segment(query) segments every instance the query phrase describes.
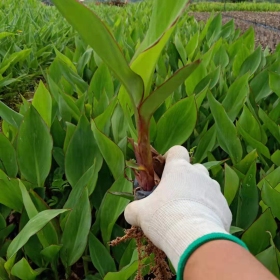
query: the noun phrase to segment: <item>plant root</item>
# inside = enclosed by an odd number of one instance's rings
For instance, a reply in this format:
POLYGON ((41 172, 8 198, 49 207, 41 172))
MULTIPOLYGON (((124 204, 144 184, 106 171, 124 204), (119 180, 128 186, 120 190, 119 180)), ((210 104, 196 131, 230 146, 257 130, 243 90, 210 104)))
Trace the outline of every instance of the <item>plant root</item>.
POLYGON ((133 226, 129 230, 125 230, 125 234, 123 237, 119 237, 109 243, 111 246, 115 246, 123 242, 130 240, 134 238, 136 241, 138 252, 138 258, 139 262, 137 276, 136 274, 135 280, 141 280, 143 279, 142 275, 142 271, 144 267, 143 263, 144 259, 154 253, 154 263, 149 266, 149 272, 155 276, 154 280, 166 280, 171 279, 173 275, 170 269, 166 260, 166 256, 164 252, 157 248, 144 234, 141 228, 133 226))

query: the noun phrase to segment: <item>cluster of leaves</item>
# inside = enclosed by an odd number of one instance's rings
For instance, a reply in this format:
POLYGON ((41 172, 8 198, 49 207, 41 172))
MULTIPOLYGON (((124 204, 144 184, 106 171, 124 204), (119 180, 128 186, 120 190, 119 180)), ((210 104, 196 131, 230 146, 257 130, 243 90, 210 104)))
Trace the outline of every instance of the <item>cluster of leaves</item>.
POLYGON ((221 2, 202 2, 192 3, 189 8, 191 11, 198 12, 208 12, 229 11, 255 11, 262 12, 275 11, 280 11, 280 3, 262 2, 258 3, 254 2, 247 2, 231 3, 227 1, 223 3, 221 2))
POLYGON ((47 69, 55 56, 54 45, 59 51, 63 51, 67 45, 70 49, 74 47, 74 33, 71 27, 60 17, 58 12, 55 8, 48 7, 35 0, 21 1, 8 0, 0 2, 0 38, 1 42, 0 57, 0 98, 3 99, 17 95, 18 93, 23 94, 28 92, 34 92, 34 87, 39 78, 43 76, 42 70, 47 69))
MULTIPOLYGON (((3 120, 0 137, 0 276, 4 279, 62 279, 76 277, 83 279, 133 279, 138 266, 135 241, 110 248, 108 242, 118 236, 122 236, 125 225, 122 213, 129 199, 111 194, 117 192, 132 192, 132 184, 128 179, 133 177, 128 169, 124 175, 125 161, 135 157, 127 138, 138 139, 133 107, 125 94, 118 95, 121 85, 97 53, 77 37, 75 49, 66 48, 63 53, 57 50, 55 58, 48 70, 46 84, 40 82, 31 104, 24 99, 18 114, 0 102, 0 115, 3 120)), ((154 113, 149 127, 151 144, 162 154, 174 145, 181 144, 194 151, 193 162, 201 162, 210 170, 211 176, 219 182, 233 213, 232 232, 245 241, 252 253, 279 278, 280 238, 278 225, 280 193, 280 133, 278 125, 280 116, 280 47, 273 53, 255 46, 254 33, 251 28, 242 36, 231 21, 222 27, 221 15, 210 18, 206 24, 196 22, 194 18, 185 15, 178 23, 174 35, 160 54, 151 81, 151 88, 155 90, 179 69, 198 60, 202 61, 185 81, 165 101, 154 113)), ((143 38, 148 25, 147 15, 152 11, 149 3, 141 3, 124 9, 104 7, 98 8, 124 52, 125 60, 130 61, 143 38)), ((144 261, 152 262, 152 256, 144 261)))

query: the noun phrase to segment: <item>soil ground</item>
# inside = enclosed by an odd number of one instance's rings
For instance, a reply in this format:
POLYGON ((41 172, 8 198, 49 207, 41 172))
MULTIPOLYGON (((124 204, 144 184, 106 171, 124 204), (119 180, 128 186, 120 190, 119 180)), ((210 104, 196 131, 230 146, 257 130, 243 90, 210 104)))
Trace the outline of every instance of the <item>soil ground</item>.
MULTIPOLYGON (((253 26, 255 30, 256 45, 261 44, 263 48, 269 47, 271 51, 274 50, 280 42, 280 12, 239 12, 233 11, 235 12, 222 12, 223 24, 234 18, 235 26, 241 29, 242 32, 246 31, 250 26, 253 26)), ((206 21, 210 17, 211 13, 205 12, 195 12, 191 13, 197 20, 202 21, 206 21)))

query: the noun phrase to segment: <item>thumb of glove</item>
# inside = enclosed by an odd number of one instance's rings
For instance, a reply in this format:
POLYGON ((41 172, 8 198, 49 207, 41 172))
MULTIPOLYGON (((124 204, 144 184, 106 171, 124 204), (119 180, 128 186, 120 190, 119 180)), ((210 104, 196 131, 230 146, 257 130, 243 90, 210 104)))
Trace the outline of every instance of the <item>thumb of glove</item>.
POLYGON ((129 203, 125 209, 124 216, 125 216, 125 220, 131 225, 140 227, 141 226, 139 216, 142 212, 141 207, 142 209, 141 201, 139 200, 140 201, 136 201, 129 203))

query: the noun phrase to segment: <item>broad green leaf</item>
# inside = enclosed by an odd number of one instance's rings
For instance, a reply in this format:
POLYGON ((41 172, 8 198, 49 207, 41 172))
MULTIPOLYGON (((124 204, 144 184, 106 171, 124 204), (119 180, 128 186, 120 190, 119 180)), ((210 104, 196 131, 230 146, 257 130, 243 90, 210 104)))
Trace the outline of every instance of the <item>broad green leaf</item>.
POLYGON ((246 230, 241 239, 245 242, 252 254, 256 255, 266 248, 269 244, 270 238, 269 234, 266 232, 269 231, 274 239, 276 233, 277 225, 272 214, 270 209, 267 209, 250 227, 246 230))
POLYGON ((199 37, 200 33, 199 31, 197 32, 192 36, 191 37, 189 41, 187 42, 186 49, 186 54, 188 58, 192 59, 199 42, 199 37))
POLYGON ((210 91, 217 83, 219 79, 220 75, 221 68, 219 67, 218 66, 215 70, 210 73, 200 81, 197 85, 194 90, 194 93, 197 94, 204 90, 207 85, 210 91))
POLYGON ((108 165, 115 179, 119 178, 124 172, 124 156, 122 152, 118 146, 110 139, 108 137, 98 130, 94 121, 93 120, 91 125, 94 135, 96 141, 101 153, 102 153, 103 157, 108 165))
POLYGON ((277 250, 275 246, 272 246, 257 255, 256 256, 257 259, 270 271, 279 279, 280 274, 279 273, 278 258, 276 250, 277 250))
POLYGON ((278 166, 280 166, 280 150, 276 150, 278 151, 275 151, 273 155, 271 157, 272 162, 278 166))
POLYGON ((20 190, 18 184, 18 180, 14 179, 10 179, 1 169, 0 171, 0 194, 1 192, 0 199, 0 203, 18 212, 21 212, 23 204, 22 203, 22 198, 20 190))
POLYGON ((1 146, 0 153, 0 169, 1 169, 10 177, 16 177, 16 176, 18 172, 18 168, 16 156, 16 152, 13 146, 10 142, 4 135, 3 133, 0 133, 0 148, 1 146))
POLYGON ((149 95, 152 78, 155 68, 156 64, 161 53, 168 40, 172 33, 175 28, 178 19, 184 10, 189 0, 167 1, 169 0, 153 0, 153 6, 151 18, 148 30, 144 39, 137 50, 132 60, 131 67, 135 72, 141 76, 144 82, 145 88, 145 96, 149 95))
POLYGON ((227 94, 226 94, 222 104, 226 111, 229 117, 232 121, 236 118, 244 103, 249 92, 249 88, 248 83, 249 74, 248 73, 236 79, 232 84, 228 90, 227 94))
POLYGON ((272 91, 275 92, 278 96, 279 98, 280 96, 280 75, 277 73, 273 72, 269 72, 269 85, 272 91))
POLYGON ((48 91, 42 81, 40 81, 39 85, 34 95, 33 99, 32 104, 41 116, 42 118, 48 126, 49 127, 51 127, 52 113, 52 101, 50 93, 48 91))
POLYGON ((232 226, 230 228, 230 234, 234 234, 239 232, 243 232, 244 230, 238 227, 232 226))
POLYGON ((88 191, 86 187, 79 197, 76 197, 77 203, 68 215, 63 232, 61 242, 63 246, 61 250, 60 256, 64 265, 68 267, 72 265, 77 262, 84 252, 87 244, 89 231, 91 224, 91 209, 89 200, 88 195, 88 191))
POLYGON ((261 46, 259 46, 253 53, 246 58, 242 65, 240 69, 239 75, 241 76, 247 73, 248 71, 250 74, 250 75, 254 74, 257 69, 259 66, 261 61, 261 57, 262 53, 261 46))
POLYGON ((137 271, 138 267, 138 261, 135 261, 126 266, 121 270, 117 272, 109 272, 104 278, 104 280, 125 280, 130 279, 131 276, 137 271))
POLYGON ((43 249, 40 253, 46 261, 51 262, 55 261, 58 258, 60 250, 62 246, 63 245, 51 245, 43 249))
POLYGON ((239 124, 242 128, 247 133, 256 140, 260 142, 262 142, 262 135, 261 128, 259 124, 256 119, 250 111, 246 105, 244 105, 243 110, 238 122, 239 124))
POLYGON ((7 258, 10 259, 24 246, 31 236, 32 236, 42 229, 48 222, 60 214, 70 210, 68 209, 54 209, 50 210, 46 210, 39 213, 36 216, 29 220, 25 227, 19 233, 12 241, 8 248, 7 253, 7 258))
POLYGON ((10 279, 6 270, 5 271, 4 263, 5 265, 5 260, 2 258, 0 258, 0 279, 3 280, 10 280, 10 279))
POLYGON ((17 148, 17 155, 19 167, 21 174, 22 178, 26 179, 32 183, 37 184, 38 187, 42 187, 46 178, 48 175, 51 167, 51 163, 53 143, 49 130, 49 129, 33 106, 32 105, 24 117, 24 119, 20 127, 18 135, 17 148))
POLYGON ((255 101, 258 102, 264 98, 268 97, 272 92, 272 91, 269 85, 269 73, 267 69, 265 69, 254 77, 251 81, 250 84, 251 91, 253 96, 255 97, 255 101))
POLYGON ((203 159, 207 157, 207 153, 213 149, 216 142, 216 127, 214 124, 202 137, 198 144, 198 145, 195 151, 194 160, 197 163, 202 162, 203 159))
POLYGON ((264 183, 268 182, 271 187, 274 188, 279 184, 280 180, 280 166, 273 171, 268 174, 265 174, 262 179, 258 184, 259 189, 261 190, 264 184, 264 183))
POLYGON ((256 150, 253 150, 244 157, 240 162, 235 165, 234 164, 234 168, 240 172, 244 173, 242 174, 247 174, 248 171, 252 163, 257 159, 258 155, 256 150))
POLYGON ((259 110, 259 116, 261 120, 262 120, 264 124, 270 132, 278 142, 279 144, 280 142, 280 130, 279 125, 278 125, 272 120, 267 115, 260 107, 259 110))
POLYGON ((257 150, 259 154, 263 154, 265 157, 270 158, 270 156, 269 149, 262 143, 258 141, 254 138, 248 133, 240 126, 239 122, 237 122, 236 126, 237 130, 241 136, 242 136, 245 141, 246 142, 253 148, 257 150))
POLYGON ((128 192, 132 190, 132 185, 125 177, 120 177, 111 187, 105 195, 103 199, 102 203, 100 207, 100 227, 103 240, 104 244, 110 241, 112 230, 115 223, 120 215, 124 210, 126 206, 129 202, 129 200, 121 197, 110 194, 110 192, 128 192))
POLYGON ((99 161, 101 160, 99 151, 89 122, 86 117, 82 115, 79 122, 77 127, 69 143, 65 156, 65 172, 68 180, 72 187, 76 185, 76 184, 83 175, 93 164, 95 160, 99 161))
POLYGON ((258 213, 259 207, 258 200, 259 202, 259 196, 258 189, 256 183, 256 164, 257 163, 253 162, 241 184, 241 186, 239 190, 238 203, 236 222, 236 225, 241 228, 246 229, 253 223, 256 218, 258 213))
POLYGON ((228 203, 230 206, 235 197, 237 193, 239 186, 239 178, 235 171, 230 167, 226 164, 225 165, 225 178, 224 191, 224 195, 228 203))
POLYGON ((11 274, 19 278, 19 279, 30 280, 35 280, 37 276, 41 274, 45 269, 46 268, 41 268, 34 270, 31 267, 28 262, 25 258, 23 258, 13 266, 11 270, 11 274))
POLYGON ((213 60, 214 60, 216 66, 222 65, 222 69, 226 67, 227 66, 229 62, 229 58, 224 45, 223 44, 214 56, 213 60))
POLYGON ((213 43, 219 39, 220 31, 221 33, 222 22, 222 18, 221 14, 217 14, 212 20, 207 31, 206 38, 209 45, 213 44, 213 43))
POLYGON ((7 122, 7 123, 16 128, 19 128, 23 119, 23 116, 20 114, 16 112, 11 109, 6 105, 2 102, 0 100, 0 117, 7 122))
POLYGON ((89 235, 89 249, 92 262, 94 266, 103 278, 109 272, 115 272, 116 270, 115 262, 106 248, 97 238, 96 236, 91 233, 89 235))
POLYGON ((215 121, 218 141, 222 149, 226 151, 230 156, 233 162, 236 163, 240 161, 242 157, 242 148, 241 143, 237 135, 236 129, 223 107, 213 96, 211 93, 208 93, 208 100, 210 105, 211 111, 215 121))
POLYGON ((202 164, 204 165, 202 166, 206 167, 207 170, 209 170, 213 169, 218 166, 219 166, 225 161, 210 161, 202 164))
POLYGON ((155 146, 159 153, 163 154, 165 152, 171 147, 175 145, 180 145, 184 143, 192 133, 194 129, 197 119, 197 112, 195 100, 195 96, 193 95, 178 102, 170 108, 164 113, 160 119, 157 124, 157 134, 155 142, 155 146))
POLYGON ((168 96, 172 94, 186 79, 189 75, 193 73, 199 64, 199 61, 194 62, 194 63, 187 65, 179 70, 169 79, 159 87, 146 98, 143 102, 140 109, 140 113, 145 119, 149 119, 165 100, 168 96))
POLYGON ((141 100, 143 93, 143 82, 141 78, 130 69, 118 45, 110 32, 106 26, 95 13, 78 2, 74 0, 53 0, 53 2, 61 13, 78 32, 85 42, 87 42, 104 62, 115 74, 121 81, 134 101, 134 105, 141 100))
POLYGON ((125 192, 108 192, 111 194, 117 196, 121 196, 119 197, 125 198, 131 201, 134 201, 134 195, 133 193, 125 192))
POLYGON ((270 207, 272 213, 276 218, 280 219, 280 207, 279 209, 280 201, 280 192, 279 192, 273 188, 266 182, 263 185, 261 192, 261 196, 264 203, 269 207, 270 207))

